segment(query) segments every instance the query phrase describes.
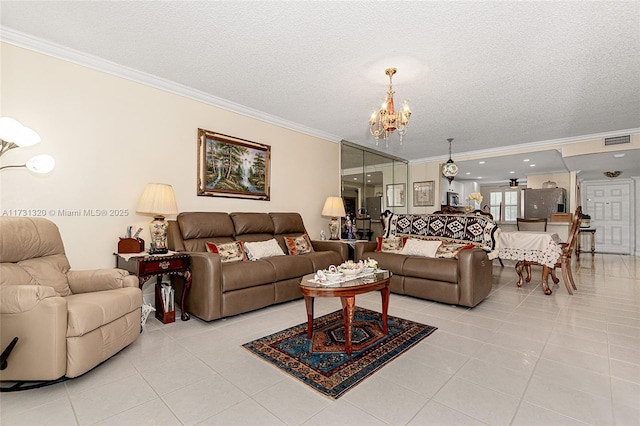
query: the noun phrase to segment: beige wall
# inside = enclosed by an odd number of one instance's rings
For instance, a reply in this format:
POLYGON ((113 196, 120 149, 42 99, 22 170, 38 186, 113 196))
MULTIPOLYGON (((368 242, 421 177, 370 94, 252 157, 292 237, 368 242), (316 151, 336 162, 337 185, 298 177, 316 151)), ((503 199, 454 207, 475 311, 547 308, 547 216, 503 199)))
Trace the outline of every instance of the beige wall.
POLYGON ((117 240, 128 225, 144 227, 143 238, 149 242, 148 224, 152 218, 135 214, 136 205, 146 183, 159 182, 174 185, 179 211, 296 211, 301 213, 312 238, 318 238, 321 229, 327 229, 328 220, 319 216, 324 200, 328 195, 339 195, 339 144, 306 135, 121 78, 7 44, 1 44, 1 91, 0 115, 13 117, 40 133, 43 143, 27 148, 15 149, 2 156, 2 164, 19 164, 35 154, 50 153, 57 161, 56 169, 48 175, 35 175, 25 169, 7 169, 0 173, 0 212, 5 215, 26 214, 21 209, 36 209, 60 227, 69 259, 74 270, 113 266, 117 240), (198 127, 265 144, 271 145, 271 201, 263 201, 196 196, 196 140, 198 127), (125 216, 87 216, 84 210, 129 210, 125 216), (63 216, 61 211, 82 211, 81 216, 63 216))

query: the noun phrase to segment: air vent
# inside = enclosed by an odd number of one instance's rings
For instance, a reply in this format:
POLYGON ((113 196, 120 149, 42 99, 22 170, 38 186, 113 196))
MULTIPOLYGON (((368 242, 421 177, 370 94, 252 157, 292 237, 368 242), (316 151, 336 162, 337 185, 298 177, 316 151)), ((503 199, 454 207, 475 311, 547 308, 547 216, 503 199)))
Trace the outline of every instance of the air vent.
POLYGON ((625 135, 627 136, 621 136, 605 138, 604 141, 604 145, 607 146, 630 143, 630 135, 625 135))

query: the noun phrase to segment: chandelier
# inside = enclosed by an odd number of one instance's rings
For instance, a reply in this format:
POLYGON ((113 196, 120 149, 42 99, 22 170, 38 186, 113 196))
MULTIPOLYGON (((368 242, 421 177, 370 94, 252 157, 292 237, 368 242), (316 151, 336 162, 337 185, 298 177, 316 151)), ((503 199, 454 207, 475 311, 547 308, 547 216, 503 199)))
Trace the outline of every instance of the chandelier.
POLYGON ((389 76, 389 86, 386 99, 378 111, 374 112, 369 119, 370 127, 370 133, 375 137, 377 146, 381 135, 385 140, 388 149, 388 135, 394 131, 398 132, 401 145, 403 137, 407 129, 411 115, 411 111, 407 101, 403 102, 401 111, 396 113, 394 103, 393 94, 395 93, 392 88, 392 77, 396 72, 397 68, 387 68, 384 73, 389 76))
POLYGON ((454 139, 450 138, 446 140, 448 140, 449 144, 449 158, 447 162, 443 164, 442 170, 442 174, 449 182, 451 184, 458 172, 458 166, 454 162, 451 157, 451 144, 454 139))

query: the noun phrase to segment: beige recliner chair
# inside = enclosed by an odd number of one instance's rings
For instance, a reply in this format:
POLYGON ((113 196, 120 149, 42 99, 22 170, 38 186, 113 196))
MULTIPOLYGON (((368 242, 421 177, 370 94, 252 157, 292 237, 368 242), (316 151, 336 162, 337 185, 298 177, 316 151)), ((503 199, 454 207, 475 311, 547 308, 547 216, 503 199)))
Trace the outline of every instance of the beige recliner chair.
POLYGON ((0 351, 4 351, 17 336, 18 340, 8 357, 6 366, 0 372, 0 380, 13 382, 54 380, 79 376, 109 358, 134 341, 140 333, 142 296, 136 277, 118 269, 71 271, 58 228, 53 222, 42 218, 0 217, 0 351))

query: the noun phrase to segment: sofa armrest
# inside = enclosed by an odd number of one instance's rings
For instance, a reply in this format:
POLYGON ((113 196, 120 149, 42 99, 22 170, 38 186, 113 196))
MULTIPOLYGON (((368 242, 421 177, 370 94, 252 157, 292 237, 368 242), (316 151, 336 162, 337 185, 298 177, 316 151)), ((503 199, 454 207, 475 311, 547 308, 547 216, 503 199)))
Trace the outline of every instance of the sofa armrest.
POLYGON ((67 301, 65 297, 57 296, 53 287, 33 285, 9 285, 0 287, 0 343, 4 348, 15 337, 19 338, 7 361, 7 368, 0 373, 0 378, 7 381, 52 380, 62 377, 66 373, 67 350, 66 341, 67 319, 67 301))
POLYGON ((348 259, 348 246, 345 242, 326 240, 313 240, 312 245, 315 251, 335 251, 339 253, 344 261, 348 259))
MULTIPOLYGON (((186 308, 188 312, 207 322, 222 317, 222 264, 220 256, 216 253, 202 252, 181 252, 181 254, 187 254, 191 256, 190 267, 192 274, 192 283, 190 291, 186 301, 186 308)), ((183 280, 172 274, 171 279, 177 289, 176 294, 180 298, 180 288, 182 290, 183 280)))
POLYGON ((363 253, 375 251, 375 250, 377 246, 377 242, 356 242, 355 245, 355 261, 365 260, 367 260, 363 258, 363 253))
POLYGON ((36 285, 9 285, 0 287, 0 314, 17 314, 31 310, 39 303, 47 298, 58 297, 55 291, 52 287, 36 285))
POLYGON ((70 290, 75 294, 109 290, 126 287, 138 287, 138 279, 127 271, 120 269, 98 269, 96 270, 69 271, 67 274, 70 290))
POLYGON ((492 260, 488 258, 487 253, 478 247, 473 249, 461 250, 458 257, 460 296, 459 304, 465 306, 473 307, 482 301, 490 292, 492 288, 492 260))

